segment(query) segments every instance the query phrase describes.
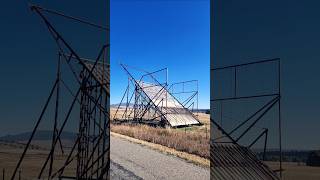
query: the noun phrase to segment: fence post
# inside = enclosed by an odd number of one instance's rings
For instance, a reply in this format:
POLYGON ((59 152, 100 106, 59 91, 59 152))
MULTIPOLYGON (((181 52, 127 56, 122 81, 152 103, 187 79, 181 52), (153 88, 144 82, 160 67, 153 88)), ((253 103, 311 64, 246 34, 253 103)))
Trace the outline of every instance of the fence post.
POLYGON ((5 180, 5 168, 3 168, 3 180, 5 180))

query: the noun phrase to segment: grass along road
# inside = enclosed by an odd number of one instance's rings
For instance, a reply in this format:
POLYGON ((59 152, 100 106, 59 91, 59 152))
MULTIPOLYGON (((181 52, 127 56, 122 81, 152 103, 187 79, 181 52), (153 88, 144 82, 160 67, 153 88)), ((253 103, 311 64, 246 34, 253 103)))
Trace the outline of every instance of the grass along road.
MULTIPOLYGON (((210 153, 210 134, 209 136, 210 128, 210 114, 199 113, 195 115, 197 115, 200 121, 204 125, 200 126, 194 126, 183 128, 172 128, 168 129, 151 127, 146 125, 131 125, 125 124, 117 125, 111 123, 111 131, 117 133, 134 138, 142 140, 156 144, 158 144, 184 152, 196 155, 204 158, 209 159, 210 153)), ((111 114, 115 113, 115 110, 111 109, 111 114)))
POLYGON ((119 137, 111 136, 111 152, 110 156, 112 161, 118 164, 125 169, 131 172, 136 176, 145 179, 179 179, 188 180, 199 179, 197 180, 206 179, 210 179, 210 172, 209 168, 202 167, 186 161, 180 158, 162 153, 139 144, 134 143, 119 137))

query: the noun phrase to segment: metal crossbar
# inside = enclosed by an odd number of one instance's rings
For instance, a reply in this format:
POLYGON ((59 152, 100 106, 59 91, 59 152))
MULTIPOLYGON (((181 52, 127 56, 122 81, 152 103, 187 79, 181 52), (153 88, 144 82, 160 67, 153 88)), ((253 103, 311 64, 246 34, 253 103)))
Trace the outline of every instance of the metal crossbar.
MULTIPOLYGON (((281 114, 280 103, 281 97, 280 84, 280 61, 279 57, 274 59, 265 60, 241 64, 215 68, 211 69, 212 73, 217 71, 221 72, 224 70, 231 70, 233 78, 233 95, 228 97, 212 97, 211 103, 220 102, 218 103, 226 102, 230 103, 234 102, 238 102, 241 100, 252 101, 258 98, 269 98, 269 100, 244 120, 237 124, 234 128, 229 131, 223 128, 222 124, 218 123, 215 119, 211 118, 211 122, 213 125, 211 128, 215 135, 211 140, 210 161, 211 159, 211 177, 218 179, 262 179, 260 180, 269 179, 281 179, 282 175, 282 159, 281 136, 281 114), (268 135, 268 128, 263 128, 261 132, 246 146, 240 144, 240 140, 245 138, 244 136, 248 135, 257 124, 259 122, 274 108, 278 105, 277 118, 278 122, 279 152, 279 168, 280 166, 279 177, 275 171, 270 168, 254 154, 250 148, 255 144, 264 136, 264 141, 263 156, 262 160, 265 160, 267 147, 268 135), (239 86, 238 77, 238 70, 244 67, 256 65, 256 66, 268 64, 267 63, 276 65, 277 67, 275 71, 277 75, 278 86, 274 92, 261 94, 251 94, 244 96, 239 95, 237 87, 239 86), (239 135, 240 128, 244 129, 239 135), (237 136, 235 132, 239 133, 237 136)), ((215 109, 211 109, 212 113, 215 113, 215 109)), ((213 117, 214 114, 210 114, 213 117)), ((222 112, 222 107, 220 111, 222 112)))
POLYGON ((32 5, 30 9, 40 16, 57 44, 59 50, 59 54, 57 76, 52 89, 22 154, 16 166, 11 179, 15 179, 16 174, 18 171, 29 147, 42 120, 44 115, 48 110, 49 103, 55 95, 54 120, 52 142, 51 147, 37 177, 39 180, 45 177, 49 179, 58 178, 81 179, 109 179, 109 158, 110 154, 109 133, 109 119, 110 115, 108 106, 110 94, 109 91, 109 83, 110 79, 109 74, 109 63, 106 59, 109 45, 103 45, 96 59, 92 60, 81 58, 78 54, 57 30, 53 26, 43 12, 61 16, 67 19, 79 22, 99 29, 108 30, 109 29, 81 19, 66 15, 56 11, 43 8, 38 6, 32 5), (66 151, 62 149, 61 135, 75 110, 75 103, 80 104, 80 117, 78 120, 78 134, 70 151, 66 151), (61 60, 66 63, 76 80, 77 91, 74 93, 67 83, 63 79, 61 75, 61 60), (62 91, 59 85, 63 85, 72 96, 72 102, 67 110, 67 112, 63 117, 59 111, 62 97, 60 91, 62 91), (56 147, 59 142, 62 152, 68 154, 64 162, 59 168, 56 162, 56 147), (77 170, 74 171, 72 176, 64 176, 65 170, 70 167, 73 161, 77 170), (58 121, 59 119, 63 120, 59 127, 58 121), (77 64, 72 63, 72 59, 76 60, 77 64), (53 169, 58 169, 55 173, 53 169))
POLYGON ((166 82, 160 82, 156 77, 157 73, 160 73, 168 70, 165 68, 151 72, 146 71, 139 68, 135 68, 127 65, 121 64, 121 66, 124 70, 128 76, 128 85, 123 95, 115 113, 114 118, 117 122, 123 121, 125 119, 127 123, 130 118, 134 121, 141 122, 148 122, 148 121, 152 124, 157 124, 161 126, 167 126, 175 127, 192 125, 196 125, 200 124, 197 118, 186 106, 190 107, 194 107, 194 101, 192 104, 191 100, 198 96, 198 88, 182 103, 175 97, 173 92, 169 92, 169 89, 174 85, 186 83, 198 82, 196 80, 177 83, 172 84, 168 89, 168 82, 167 71, 165 76, 166 82), (127 101, 125 109, 122 114, 121 119, 119 119, 120 106, 125 99, 127 96, 127 101), (134 77, 129 70, 132 68, 142 73, 142 75, 137 78, 134 77), (148 77, 155 82, 146 82, 144 79, 148 77), (132 98, 134 103, 133 107, 130 107, 132 98), (132 93, 129 100, 130 89, 132 93), (131 117, 131 113, 133 113, 133 117, 131 117), (130 88, 131 84, 133 87, 130 88))

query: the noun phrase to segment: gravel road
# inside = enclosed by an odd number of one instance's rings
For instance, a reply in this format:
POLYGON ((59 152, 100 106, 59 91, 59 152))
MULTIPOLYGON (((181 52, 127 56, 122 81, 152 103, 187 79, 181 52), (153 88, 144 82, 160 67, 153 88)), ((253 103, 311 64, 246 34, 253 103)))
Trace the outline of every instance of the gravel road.
POLYGON ((171 155, 167 155, 151 149, 145 146, 138 144, 133 143, 118 137, 111 136, 110 144, 111 148, 111 169, 110 171, 111 179, 146 179, 151 180, 155 179, 194 180, 201 180, 210 179, 210 173, 209 168, 205 168, 195 165, 177 157, 171 155))

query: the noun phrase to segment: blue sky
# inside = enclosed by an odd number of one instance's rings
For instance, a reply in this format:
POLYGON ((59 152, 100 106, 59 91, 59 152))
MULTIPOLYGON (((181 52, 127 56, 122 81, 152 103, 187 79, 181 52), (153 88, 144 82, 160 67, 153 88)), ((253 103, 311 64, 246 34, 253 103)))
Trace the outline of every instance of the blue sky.
POLYGON ((320 37, 320 24, 318 23, 320 15, 319 9, 320 1, 306 1, 286 0, 282 1, 274 0, 263 1, 247 0, 238 1, 232 0, 230 1, 215 1, 214 8, 214 39, 213 46, 214 66, 221 66, 248 62, 261 59, 276 58, 281 58, 282 64, 282 107, 284 148, 295 149, 319 149, 320 125, 319 117, 320 97, 319 71, 320 61, 319 47, 320 37))
MULTIPOLYGON (((209 107, 209 29, 209 1, 200 2, 196 1, 184 2, 177 1, 170 3, 166 1, 141 1, 137 2, 112 0, 111 21, 111 71, 112 75, 111 96, 117 97, 124 91, 121 79, 126 76, 119 66, 118 61, 152 70, 164 67, 169 67, 170 82, 194 79, 200 80, 200 99, 203 103, 202 107, 209 107)), ((0 100, 0 135, 28 131, 32 129, 48 95, 53 82, 56 71, 57 55, 57 47, 45 26, 38 16, 31 12, 27 1, 13 0, 2 1, 2 7, 0 13, 1 28, 0 41, 1 56, 0 77, 1 87, 0 100)), ((68 22, 58 18, 50 18, 58 30, 83 57, 94 58, 98 51, 96 44, 104 40, 101 35, 95 32, 89 32, 82 26, 68 22)), ((32 1, 47 8, 58 10, 77 17, 81 17, 97 24, 106 25, 106 0, 92 1, 67 1, 60 0, 56 1, 40 1, 32 1)))
POLYGON ((199 80, 199 108, 209 108, 209 85, 210 43, 209 0, 191 1, 166 1, 162 0, 154 1, 117 1, 111 1, 111 14, 110 25, 111 31, 110 35, 111 51, 111 104, 119 103, 126 87, 127 81, 127 76, 118 63, 123 63, 151 71, 167 67, 169 76, 169 83, 195 79, 199 80))
MULTIPOLYGON (((0 89, 0 136, 9 133, 14 133, 26 131, 30 131, 34 126, 35 122, 39 115, 54 81, 57 62, 57 47, 45 26, 38 16, 35 13, 31 12, 27 1, 15 0, 6 0, 1 2, 0 21, 1 22, 0 45, 1 58, 0 63, 0 89)), ((57 10, 77 17, 81 17, 95 23, 99 24, 106 25, 106 0, 93 1, 75 1, 65 1, 61 0, 53 1, 46 1, 34 0, 33 2, 48 8, 57 10)), ((77 24, 64 21, 58 18, 50 18, 58 30, 77 51, 81 51, 80 55, 86 57, 95 57, 98 51, 96 46, 97 42, 106 39, 101 39, 102 35, 95 32, 88 33, 86 26, 80 26, 77 24)))
MULTIPOLYGON (((320 64, 319 45, 320 39, 319 8, 320 2, 314 1, 279 1, 275 0, 263 1, 246 0, 242 1, 220 1, 214 6, 215 26, 214 57, 218 66, 247 62, 259 59, 279 57, 282 59, 283 75, 282 83, 283 101, 283 129, 285 148, 314 149, 319 147, 320 128, 319 115, 320 100, 319 69, 320 64)), ((198 79, 200 87, 200 107, 209 107, 209 1, 178 1, 161 0, 149 1, 111 0, 111 90, 112 102, 117 102, 124 91, 125 85, 122 81, 126 76, 118 64, 121 62, 146 69, 153 70, 165 67, 169 67, 169 82, 198 79)), ((1 29, 0 40, 1 59, 0 74, 1 89, 0 98, 0 135, 31 130, 53 82, 56 68, 56 47, 43 23, 29 9, 26 1, 14 0, 7 0, 2 2, 2 8, 0 12, 1 29)), ((71 1, 33 1, 46 7, 62 11, 91 20, 99 24, 106 24, 106 15, 105 1, 77 1, 76 5, 71 1)), ((97 38, 101 36, 95 35, 89 37, 82 32, 68 36, 68 40, 77 42, 82 38, 97 38)), ((88 50, 96 49, 88 47, 87 43, 77 43, 80 50, 85 49, 84 54, 97 54, 88 50)), ((60 24, 59 29, 71 29, 65 24, 60 24)))

